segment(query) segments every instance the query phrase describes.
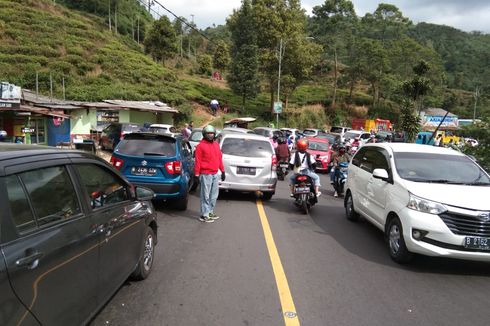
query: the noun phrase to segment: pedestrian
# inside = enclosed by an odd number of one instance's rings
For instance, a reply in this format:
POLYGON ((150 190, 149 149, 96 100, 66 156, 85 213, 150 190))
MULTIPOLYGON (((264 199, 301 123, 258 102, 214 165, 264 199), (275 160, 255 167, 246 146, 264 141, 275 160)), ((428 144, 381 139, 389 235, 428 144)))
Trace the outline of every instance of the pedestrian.
POLYGON ((217 111, 219 108, 219 104, 218 100, 214 99, 212 100, 211 100, 210 104, 210 108, 212 112, 213 115, 215 116, 217 112, 217 111))
POLYGON ((192 132, 193 128, 193 121, 190 121, 188 125, 189 130, 192 132))
POLYGON ((440 134, 438 135, 437 135, 434 141, 434 146, 441 146, 442 135, 440 134))
POLYGON ((189 128, 189 124, 185 123, 184 127, 182 128, 181 132, 183 139, 188 139, 190 137, 191 131, 189 128))
POLYGON ((199 144, 196 146, 195 155, 195 176, 200 180, 200 198, 201 208, 199 221, 211 223, 220 217, 213 212, 215 207, 219 192, 218 186, 219 180, 218 170, 221 171, 221 181, 225 181, 225 173, 222 158, 222 153, 218 143, 215 141, 216 131, 212 125, 206 125, 202 131, 203 137, 199 144))

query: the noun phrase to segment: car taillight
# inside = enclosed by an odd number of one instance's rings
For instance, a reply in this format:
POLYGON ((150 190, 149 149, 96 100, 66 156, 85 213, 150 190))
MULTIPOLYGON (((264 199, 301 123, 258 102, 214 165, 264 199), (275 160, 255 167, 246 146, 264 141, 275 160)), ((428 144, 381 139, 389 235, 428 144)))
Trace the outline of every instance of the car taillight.
POLYGON ((181 174, 182 169, 181 166, 181 162, 179 161, 172 161, 165 163, 165 165, 166 171, 170 174, 181 174))
POLYGON ((307 176, 301 175, 297 177, 296 180, 301 181, 305 181, 307 180, 307 176))
POLYGON ((125 133, 121 131, 120 136, 120 140, 123 140, 124 138, 125 133))
POLYGON ((114 157, 113 155, 110 160, 110 163, 118 170, 120 170, 122 167, 124 163, 124 160, 114 157))
POLYGON ((278 162, 277 157, 274 153, 274 155, 272 155, 272 169, 273 171, 277 170, 277 164, 278 162))

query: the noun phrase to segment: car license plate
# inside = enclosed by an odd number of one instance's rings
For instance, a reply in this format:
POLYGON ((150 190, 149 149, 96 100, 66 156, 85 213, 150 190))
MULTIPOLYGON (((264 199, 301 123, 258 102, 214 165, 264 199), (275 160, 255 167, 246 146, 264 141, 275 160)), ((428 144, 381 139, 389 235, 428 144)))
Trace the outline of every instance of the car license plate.
POLYGON ((157 170, 156 168, 140 167, 132 167, 131 169, 131 173, 132 175, 145 176, 152 176, 156 174, 157 170))
POLYGON ((468 249, 489 250, 490 250, 490 238, 476 237, 465 237, 464 243, 464 247, 468 249))
POLYGON ((287 169, 289 165, 287 164, 289 163, 280 163, 279 166, 281 168, 286 168, 287 169))
POLYGON ((294 191, 295 194, 310 193, 310 188, 308 187, 296 187, 295 186, 294 191))
POLYGON ((256 168, 254 167, 237 167, 237 174, 248 175, 256 175, 256 168))

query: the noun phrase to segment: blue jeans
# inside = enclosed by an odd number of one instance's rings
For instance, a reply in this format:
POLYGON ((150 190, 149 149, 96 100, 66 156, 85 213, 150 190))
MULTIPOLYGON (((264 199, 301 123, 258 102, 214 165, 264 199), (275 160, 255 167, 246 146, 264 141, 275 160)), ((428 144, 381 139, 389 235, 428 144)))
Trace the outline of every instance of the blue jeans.
MULTIPOLYGON (((305 169, 300 171, 300 174, 304 174, 309 176, 313 179, 315 187, 320 187, 320 178, 317 174, 312 171, 308 169, 305 169)), ((294 180, 296 176, 295 172, 290 175, 290 185, 292 185, 294 184, 294 180)))
POLYGON ((209 213, 214 213, 214 210, 219 193, 219 187, 218 189, 219 179, 219 174, 201 174, 199 178, 200 182, 200 192, 201 212, 201 216, 205 216, 205 217, 209 216, 209 213))

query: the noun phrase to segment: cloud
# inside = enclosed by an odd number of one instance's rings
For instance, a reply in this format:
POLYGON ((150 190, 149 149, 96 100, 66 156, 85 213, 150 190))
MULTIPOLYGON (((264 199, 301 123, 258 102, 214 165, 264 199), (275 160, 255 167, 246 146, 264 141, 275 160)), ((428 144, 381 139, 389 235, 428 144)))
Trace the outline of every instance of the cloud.
MULTIPOLYGON (((381 0, 377 1, 369 0, 352 0, 358 16, 363 16, 368 12, 373 13, 380 2, 389 3, 393 4, 399 8, 403 14, 415 23, 424 22, 451 26, 466 31, 472 31, 477 30, 490 33, 490 0, 484 0, 381 0)), ((232 14, 233 10, 239 8, 242 0, 157 0, 177 15, 182 16, 189 20, 192 20, 191 15, 194 15, 194 20, 197 26, 203 29, 214 24, 216 25, 225 24, 228 16, 232 14)), ((302 5, 308 15, 311 15, 311 11, 314 6, 322 5, 326 0, 302 0, 302 5)), ((168 15, 172 21, 175 18, 160 8, 160 12, 168 15)), ((153 6, 157 9, 158 5, 153 6)))

